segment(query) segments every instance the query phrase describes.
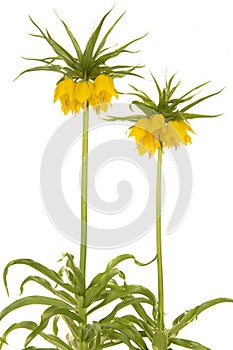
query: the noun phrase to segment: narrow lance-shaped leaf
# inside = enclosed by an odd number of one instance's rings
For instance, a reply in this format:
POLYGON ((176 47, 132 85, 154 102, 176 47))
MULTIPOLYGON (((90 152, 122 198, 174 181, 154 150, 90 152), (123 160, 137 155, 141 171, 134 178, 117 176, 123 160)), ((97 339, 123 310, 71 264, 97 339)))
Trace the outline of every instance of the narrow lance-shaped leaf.
POLYGON ((189 112, 184 113, 180 112, 180 114, 182 117, 182 119, 186 120, 191 119, 206 118, 214 118, 222 115, 223 114, 209 115, 200 114, 188 113, 189 112))
MULTIPOLYGON (((54 335, 50 334, 41 333, 40 336, 42 337, 51 344, 52 344, 57 347, 56 348, 56 349, 63 350, 73 350, 73 348, 71 347, 61 339, 58 337, 54 335)), ((37 348, 34 350, 38 350, 37 348)), ((24 349, 26 350, 29 348, 24 349)))
POLYGON ((65 317, 67 316, 62 315, 62 319, 66 324, 70 330, 75 340, 78 341, 79 339, 79 329, 75 322, 69 317, 65 317))
POLYGON ((106 270, 110 270, 111 269, 121 262, 125 260, 130 259, 134 260, 134 263, 139 266, 145 266, 149 265, 155 261, 156 259, 156 257, 155 257, 151 260, 148 262, 144 263, 140 262, 136 259, 134 255, 130 254, 122 254, 111 260, 108 264, 106 270))
MULTIPOLYGON (((143 113, 145 113, 146 116, 149 117, 152 115, 157 113, 156 109, 152 107, 152 106, 142 102, 138 101, 133 101, 132 104, 133 105, 137 106, 143 113)), ((143 117, 145 116, 141 116, 141 118, 143 117)))
POLYGON ((91 305, 94 301, 98 301, 101 297, 102 298, 101 294, 105 291, 107 285, 112 278, 117 275, 120 275, 120 271, 116 268, 109 271, 106 271, 103 273, 98 274, 93 280, 89 286, 86 291, 85 300, 85 307, 87 307, 91 305))
POLYGON ((105 340, 106 342, 109 338, 110 342, 109 343, 103 344, 100 346, 103 348, 111 347, 122 343, 126 345, 127 345, 129 350, 140 350, 131 344, 131 340, 128 336, 124 334, 125 332, 125 327, 116 327, 116 325, 108 324, 104 324, 102 329, 103 337, 103 338, 107 339, 105 340), (113 341, 115 338, 117 341, 115 344, 113 341))
POLYGON ((18 75, 14 80, 14 81, 24 74, 29 72, 40 71, 49 71, 63 74, 66 72, 62 71, 63 68, 61 66, 57 65, 48 65, 46 66, 39 66, 35 67, 25 70, 18 75))
POLYGON ((51 305, 71 310, 73 309, 73 307, 67 303, 55 298, 52 298, 44 296, 29 296, 25 297, 15 301, 9 305, 0 312, 0 320, 1 320, 7 315, 13 311, 19 308, 24 307, 30 305, 51 305))
POLYGON ((116 318, 115 320, 114 318, 113 325, 115 327, 119 327, 118 329, 124 330, 124 333, 136 344, 140 347, 140 350, 148 350, 148 348, 141 334, 134 325, 125 318, 116 318))
POLYGON ((125 13, 124 11, 119 17, 113 24, 109 29, 105 35, 104 36, 95 52, 94 56, 93 57, 94 61, 96 59, 101 52, 101 51, 103 48, 109 35, 115 27, 116 25, 124 15, 125 13))
POLYGON ((37 335, 39 335, 46 328, 51 318, 58 315, 63 315, 71 319, 81 323, 84 321, 77 314, 77 313, 71 311, 66 308, 62 308, 54 306, 52 306, 45 310, 41 316, 41 321, 37 328, 30 333, 27 338, 25 342, 26 347, 37 335))
POLYGON ((38 263, 31 259, 17 259, 8 263, 5 268, 3 274, 4 284, 8 294, 9 295, 7 283, 7 276, 9 268, 14 265, 25 265, 29 266, 38 271, 44 275, 48 277, 53 281, 64 288, 65 289, 77 295, 78 295, 78 292, 70 285, 64 282, 60 277, 58 273, 54 271, 39 263, 38 263))
POLYGON ((142 94, 138 96, 144 96, 145 99, 149 101, 150 101, 150 99, 148 95, 143 91, 130 84, 128 85, 131 87, 136 91, 141 93, 142 94))
POLYGON ((39 284, 52 293, 65 301, 72 304, 72 305, 76 305, 77 304, 77 300, 70 295, 70 294, 65 291, 61 290, 58 290, 54 287, 45 279, 38 276, 28 276, 22 283, 20 287, 20 291, 22 295, 24 288, 25 284, 31 281, 39 284))
POLYGON ((211 349, 197 342, 184 339, 174 338, 169 338, 169 341, 173 344, 190 349, 197 350, 211 350, 211 349))
POLYGON ((122 316, 121 318, 129 320, 130 322, 135 324, 139 326, 140 328, 144 330, 145 334, 149 339, 151 341, 153 340, 154 332, 154 328, 149 326, 147 322, 139 318, 138 318, 134 315, 129 314, 125 316, 122 316))
POLYGON ((138 294, 146 296, 151 301, 153 305, 157 305, 157 302, 153 293, 148 289, 142 286, 136 285, 125 285, 121 286, 115 285, 113 284, 108 286, 109 290, 105 293, 106 295, 101 303, 96 305, 90 310, 88 311, 88 315, 89 314, 106 305, 117 299, 122 299, 126 297, 130 297, 135 294, 138 294))
POLYGON ((46 31, 48 36, 46 38, 47 42, 50 44, 53 49, 58 55, 62 57, 62 58, 67 64, 69 66, 73 69, 79 69, 83 68, 81 66, 75 58, 58 43, 52 38, 47 29, 46 31))
POLYGON ((106 18, 112 10, 114 8, 111 8, 103 17, 100 22, 96 29, 90 37, 87 43, 84 53, 83 59, 84 69, 90 66, 90 64, 92 59, 93 51, 101 29, 104 22, 106 18))
POLYGON ((191 108, 197 104, 198 104, 203 101, 209 98, 217 95, 224 90, 222 89, 217 92, 203 97, 197 100, 192 103, 191 103, 180 110, 180 112, 184 112, 191 108))
POLYGON ((132 298, 129 297, 128 299, 123 301, 116 305, 112 311, 107 316, 100 320, 100 323, 103 323, 108 322, 114 318, 118 311, 126 307, 127 306, 131 305, 132 306, 138 304, 136 305, 141 305, 142 303, 149 304, 153 304, 146 298, 136 298, 132 297, 132 298))
POLYGON ((193 88, 179 98, 181 100, 187 96, 191 93, 210 83, 210 81, 206 81, 208 82, 205 82, 193 88))
POLYGON ((85 292, 85 281, 83 276, 81 272, 77 266, 75 265, 74 260, 74 256, 68 253, 67 253, 63 255, 65 256, 63 257, 67 257, 67 261, 66 265, 71 269, 75 277, 75 288, 80 288, 81 294, 84 294, 85 292))
POLYGON ((98 58, 94 61, 93 60, 93 65, 97 65, 105 63, 108 59, 116 57, 120 54, 124 52, 129 52, 133 53, 130 51, 126 50, 127 47, 133 43, 140 40, 146 36, 147 34, 146 32, 146 34, 131 41, 117 49, 109 53, 103 55, 98 58))
POLYGON ((52 38, 48 31, 49 30, 46 30, 47 36, 42 30, 30 16, 29 17, 34 26, 39 30, 42 35, 42 39, 43 37, 53 49, 56 53, 57 55, 62 57, 62 58, 67 64, 69 66, 74 69, 80 69, 80 66, 75 58, 71 55, 59 44, 52 38))
POLYGON ((55 12, 57 16, 64 26, 67 33, 74 47, 76 52, 81 65, 82 65, 83 59, 83 54, 79 44, 75 37, 71 31, 66 23, 60 18, 56 12, 55 10, 55 12))
POLYGON ((172 75, 168 82, 166 80, 166 91, 168 100, 169 100, 173 93, 174 93, 176 89, 180 84, 180 82, 178 82, 178 83, 171 91, 171 85, 173 81, 175 76, 176 76, 176 73, 172 75))
POLYGON ((229 302, 233 303, 233 299, 227 298, 218 298, 203 303, 200 305, 192 309, 185 312, 179 316, 174 320, 173 325, 169 332, 169 336, 172 337, 177 335, 181 329, 182 329, 187 325, 196 319, 198 315, 207 309, 218 304, 222 303, 229 302))
POLYGON ((157 89, 159 97, 159 101, 161 98, 162 92, 158 83, 155 77, 152 73, 153 72, 150 72, 152 77, 157 89))
MULTIPOLYGON (((10 326, 5 332, 3 336, 5 340, 9 334, 15 330, 20 329, 27 329, 32 331, 36 329, 38 326, 35 322, 29 321, 25 321, 17 323, 16 323, 10 326)), ((48 334, 42 333, 41 331, 40 336, 47 341, 56 346, 54 350, 59 348, 61 350, 71 350, 73 349, 66 344, 61 340, 61 339, 56 336, 48 334)), ((25 348, 28 350, 30 349, 41 350, 49 350, 54 348, 42 348, 35 347, 31 346, 33 347, 29 347, 25 348)), ((3 344, 0 344, 0 349, 2 349, 3 344)))

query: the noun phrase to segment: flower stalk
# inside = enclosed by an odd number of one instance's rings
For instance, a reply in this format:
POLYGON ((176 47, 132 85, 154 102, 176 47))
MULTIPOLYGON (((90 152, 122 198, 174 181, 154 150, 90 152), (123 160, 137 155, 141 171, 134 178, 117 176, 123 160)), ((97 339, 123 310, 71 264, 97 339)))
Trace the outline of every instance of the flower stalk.
MULTIPOLYGON (((80 261, 79 265, 80 271, 83 277, 85 288, 86 291, 86 271, 87 249, 87 206, 88 184, 88 139, 89 117, 89 108, 87 103, 86 107, 83 111, 83 123, 82 146, 82 162, 81 185, 81 233, 80 256, 80 261)), ((80 339, 82 339, 82 333, 87 323, 87 318, 85 304, 85 295, 79 297, 79 312, 80 316, 83 320, 83 323, 81 325, 81 332, 80 339)), ((80 350, 86 350, 87 346, 85 341, 81 340, 80 343, 80 350)))
POLYGON ((87 244, 87 202, 88 186, 87 188, 88 182, 88 137, 89 115, 89 107, 87 106, 83 111, 83 124, 82 147, 82 162, 81 185, 81 234, 80 257, 80 269, 85 281, 86 271, 86 266, 87 244))
POLYGON ((164 330, 164 294, 163 277, 163 273, 162 250, 162 243, 161 220, 161 189, 162 167, 162 152, 163 154, 162 148, 158 148, 158 154, 157 171, 156 198, 156 238, 157 260, 157 267, 158 289, 158 320, 159 330, 162 331, 164 330))

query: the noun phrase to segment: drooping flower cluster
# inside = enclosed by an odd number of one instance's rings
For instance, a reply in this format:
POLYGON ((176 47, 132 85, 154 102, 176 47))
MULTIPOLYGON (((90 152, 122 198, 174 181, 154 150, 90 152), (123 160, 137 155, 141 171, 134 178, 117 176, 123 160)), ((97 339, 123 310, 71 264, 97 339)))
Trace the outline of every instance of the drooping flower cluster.
POLYGON ((135 125, 131 128, 129 133, 129 137, 135 137, 136 142, 138 151, 141 156, 147 152, 151 155, 154 155, 155 151, 159 148, 167 147, 170 148, 174 146, 177 148, 182 142, 185 146, 188 143, 192 143, 190 135, 188 135, 187 131, 194 132, 190 126, 184 121, 172 121, 166 122, 164 116, 161 114, 156 114, 148 118, 143 118, 139 119, 135 125))
POLYGON ((82 107, 84 109, 90 105, 94 107, 94 108, 97 113, 102 109, 106 111, 108 105, 111 101, 112 96, 118 98, 118 94, 114 86, 113 80, 111 76, 101 74, 93 81, 95 82, 79 80, 76 84, 71 78, 66 78, 58 83, 55 90, 54 95, 54 103, 60 98, 61 105, 61 109, 66 116, 71 110, 74 113, 78 113, 82 107))
POLYGON ((166 147, 169 148, 173 147, 177 148, 181 143, 185 145, 192 142, 189 132, 194 133, 189 124, 189 120, 200 118, 210 118, 219 116, 217 115, 209 115, 190 113, 189 109, 203 101, 220 93, 222 90, 200 98, 190 102, 201 87, 205 86, 209 82, 206 82, 193 88, 180 97, 176 98, 172 97, 180 84, 180 81, 175 85, 172 84, 175 74, 167 81, 165 86, 162 90, 153 74, 151 74, 158 94, 158 103, 153 100, 144 92, 131 85, 134 90, 134 92, 130 94, 137 97, 141 100, 136 100, 131 103, 135 106, 144 114, 142 115, 133 115, 121 117, 112 116, 107 119, 110 121, 121 120, 134 122, 134 125, 130 127, 128 137, 135 137, 135 141, 137 145, 137 149, 140 155, 144 155, 148 151, 149 155, 153 155, 157 149, 166 147))
POLYGON ((107 63, 113 58, 115 58, 124 53, 133 53, 133 51, 129 51, 128 47, 135 42, 143 38, 145 35, 135 39, 119 47, 112 50, 112 46, 106 47, 107 40, 110 34, 122 17, 124 13, 113 23, 105 34, 101 40, 100 33, 103 25, 106 19, 112 10, 111 8, 102 18, 96 28, 88 39, 84 50, 82 50, 77 40, 65 22, 59 18, 73 46, 75 54, 69 52, 59 43, 53 38, 47 29, 43 31, 36 22, 29 18, 39 33, 32 36, 43 39, 50 45, 54 52, 54 56, 43 58, 30 58, 27 60, 39 61, 40 65, 23 71, 19 76, 27 72, 40 71, 47 71, 60 73, 63 76, 59 80, 55 89, 54 96, 54 102, 60 99, 61 105, 61 109, 66 116, 70 112, 77 113, 82 109, 86 109, 89 105, 94 107, 97 114, 102 110, 106 111, 113 96, 118 98, 118 94, 113 83, 114 78, 120 78, 129 75, 137 75, 134 70, 141 67, 140 65, 132 66, 122 64, 111 66, 107 63))

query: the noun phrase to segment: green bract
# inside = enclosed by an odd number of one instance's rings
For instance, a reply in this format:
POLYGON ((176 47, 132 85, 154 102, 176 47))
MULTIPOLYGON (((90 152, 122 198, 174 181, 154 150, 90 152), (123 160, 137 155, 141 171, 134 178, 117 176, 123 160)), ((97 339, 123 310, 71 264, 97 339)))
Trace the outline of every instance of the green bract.
POLYGON ((151 75, 155 84, 158 96, 158 102, 154 102, 146 93, 131 85, 135 92, 129 94, 137 97, 141 100, 134 100, 131 104, 137 106, 144 114, 142 115, 137 115, 121 117, 110 116, 106 119, 109 121, 122 120, 136 122, 141 118, 150 117, 156 114, 162 114, 167 121, 176 121, 193 119, 200 118, 211 118, 216 117, 222 114, 212 115, 196 114, 188 112, 187 111, 196 105, 214 96, 219 94, 223 89, 216 92, 200 98, 190 102, 200 91, 202 87, 209 83, 209 81, 201 84, 193 88, 178 98, 173 96, 181 82, 179 82, 173 85, 175 74, 168 80, 167 80, 164 88, 162 89, 159 85, 154 75, 151 72, 151 75))
POLYGON ((38 30, 40 34, 30 34, 37 38, 46 40, 48 44, 49 44, 57 55, 40 59, 34 58, 26 58, 24 59, 41 62, 44 64, 23 71, 19 76, 27 72, 38 71, 51 71, 61 73, 64 77, 68 77, 74 79, 93 80, 100 74, 105 73, 114 77, 122 77, 126 75, 138 75, 133 72, 136 68, 143 67, 139 65, 135 66, 121 65, 109 66, 106 62, 110 59, 116 57, 122 53, 135 53, 127 49, 133 43, 143 38, 145 35, 135 39, 127 43, 120 47, 113 50, 109 47, 105 47, 106 42, 109 35, 122 17, 124 13, 116 20, 103 37, 99 44, 97 44, 102 27, 106 18, 112 10, 111 8, 103 17, 87 42, 85 49, 82 51, 78 42, 73 34, 65 22, 59 18, 65 29, 73 45, 75 51, 75 55, 71 54, 56 41, 52 37, 46 28, 44 32, 35 21, 30 17, 29 17, 31 21, 38 30))

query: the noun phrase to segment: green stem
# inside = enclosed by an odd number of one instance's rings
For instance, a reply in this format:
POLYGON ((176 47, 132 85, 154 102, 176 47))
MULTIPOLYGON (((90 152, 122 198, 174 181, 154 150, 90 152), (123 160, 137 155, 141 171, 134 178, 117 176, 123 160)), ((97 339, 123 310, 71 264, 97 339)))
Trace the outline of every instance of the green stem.
POLYGON ((157 257, 157 261, 158 283, 158 314, 159 328, 162 332, 164 329, 164 296, 163 275, 162 252, 162 246, 161 223, 161 187, 162 165, 162 148, 158 148, 158 152, 157 175, 156 198, 156 237, 157 257))
POLYGON ((88 138, 89 116, 89 108, 87 107, 83 112, 83 124, 82 147, 82 163, 81 186, 81 234, 80 257, 80 270, 83 275, 85 281, 86 273, 86 266, 87 244, 87 193, 88 187, 87 189, 88 179, 88 138))
MULTIPOLYGON (((82 147, 82 163, 81 186, 81 233, 80 256, 80 270, 84 278, 85 283, 86 285, 86 267, 87 245, 87 208, 88 176, 88 139, 89 117, 89 109, 87 105, 87 108, 83 110, 83 124, 82 147)), ((82 337, 82 333, 87 323, 87 318, 85 306, 84 307, 85 301, 85 296, 80 296, 79 301, 79 310, 80 316, 83 320, 83 322, 80 336, 82 337)), ((85 341, 80 341, 80 350, 87 350, 87 345, 85 341)))

